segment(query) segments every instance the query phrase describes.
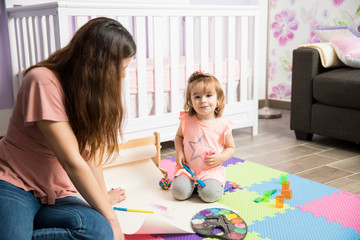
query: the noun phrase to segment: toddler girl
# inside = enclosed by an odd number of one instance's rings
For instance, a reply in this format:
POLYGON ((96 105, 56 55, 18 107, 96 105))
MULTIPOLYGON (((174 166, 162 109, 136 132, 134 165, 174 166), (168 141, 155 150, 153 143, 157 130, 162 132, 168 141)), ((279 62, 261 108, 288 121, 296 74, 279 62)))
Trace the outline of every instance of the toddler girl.
POLYGON ((171 192, 175 199, 182 200, 188 199, 192 194, 196 185, 199 196, 204 202, 215 202, 222 196, 224 191, 223 187, 226 180, 225 170, 220 164, 232 157, 235 151, 235 143, 231 132, 232 122, 221 118, 225 106, 224 93, 218 80, 212 75, 200 72, 195 72, 189 78, 186 92, 185 103, 185 112, 180 115, 180 124, 175 138, 176 160, 176 164, 174 178, 172 185, 171 192), (200 186, 194 179, 189 172, 182 167, 182 163, 188 166, 193 173, 201 180, 205 183, 205 187, 200 186))

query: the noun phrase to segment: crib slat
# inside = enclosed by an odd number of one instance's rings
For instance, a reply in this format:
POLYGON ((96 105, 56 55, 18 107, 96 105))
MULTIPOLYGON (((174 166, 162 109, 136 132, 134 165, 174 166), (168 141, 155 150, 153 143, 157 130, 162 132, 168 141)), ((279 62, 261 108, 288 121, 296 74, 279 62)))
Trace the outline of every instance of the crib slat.
POLYGON ((234 16, 230 16, 229 18, 228 16, 228 71, 227 92, 227 102, 230 103, 234 102, 235 98, 234 93, 235 93, 234 88, 235 90, 235 52, 234 50, 236 45, 235 41, 236 37, 235 35, 236 29, 235 22, 235 18, 234 16))
POLYGON ((194 71, 194 18, 192 17, 185 17, 185 46, 186 66, 186 78, 188 78, 194 71))
POLYGON ((25 18, 26 26, 26 38, 25 38, 27 43, 29 56, 29 66, 34 65, 35 63, 34 43, 33 38, 33 30, 32 32, 33 26, 31 21, 31 17, 27 17, 25 18))
POLYGON ((207 16, 203 17, 200 17, 200 63, 200 69, 205 72, 208 73, 209 71, 209 66, 208 62, 209 54, 209 21, 207 16))
POLYGON ((13 84, 13 93, 14 99, 16 99, 17 91, 18 93, 19 86, 22 80, 21 66, 20 51, 21 51, 20 46, 19 40, 18 23, 18 19, 16 18, 10 18, 12 19, 8 19, 9 29, 9 36, 10 50, 12 54, 11 57, 12 64, 13 84), (14 28, 11 27, 13 24, 14 28))
POLYGON ((154 56, 154 37, 155 37, 153 33, 154 33, 154 27, 155 27, 154 23, 153 18, 152 16, 149 16, 145 19, 147 19, 148 37, 148 56, 149 58, 153 58, 154 56))
POLYGON ((46 31, 47 35, 47 48, 48 46, 47 52, 47 56, 48 56, 52 53, 51 46, 52 45, 51 42, 51 35, 50 20, 50 16, 46 16, 45 18, 47 33, 46 31))
POLYGON ((117 18, 117 22, 118 20, 123 26, 124 27, 131 33, 132 33, 131 29, 129 27, 129 17, 122 16, 118 16, 117 18))
POLYGON ((23 52, 24 50, 21 43, 22 36, 21 32, 21 28, 20 24, 21 22, 21 18, 16 18, 14 23, 15 27, 15 31, 17 48, 17 54, 19 71, 18 73, 19 79, 19 83, 21 83, 22 78, 23 64, 23 60, 22 62, 23 56, 23 52))
POLYGON ((67 22, 65 21, 63 21, 65 17, 62 15, 56 15, 56 16, 52 18, 52 23, 54 27, 54 31, 53 35, 55 39, 55 47, 54 51, 66 45, 66 41, 68 36, 66 33, 67 29, 68 29, 67 22), (59 22, 62 22, 62 24, 63 25, 59 26, 59 22), (64 33, 60 33, 63 29, 64 33), (58 18, 62 18, 62 21, 60 19, 58 18), (62 38, 59 37, 62 36, 62 38))
POLYGON ((171 96, 170 100, 171 104, 171 112, 178 115, 179 103, 179 51, 180 27, 179 17, 171 17, 170 20, 170 65, 171 73, 170 71, 171 85, 171 96))
POLYGON ((248 17, 242 17, 241 20, 241 78, 240 85, 241 83, 240 90, 240 102, 244 102, 248 100, 248 71, 248 49, 249 45, 248 38, 249 34, 248 21, 248 17))
POLYGON ((34 28, 34 32, 36 44, 36 49, 37 53, 36 62, 38 62, 44 59, 44 53, 43 49, 44 47, 44 43, 42 27, 43 22, 42 21, 43 16, 37 16, 34 22, 34 24, 36 27, 34 28))
POLYGON ((40 40, 41 48, 40 50, 41 54, 41 58, 44 59, 49 55, 48 52, 48 48, 49 48, 47 39, 48 33, 47 33, 48 31, 46 21, 46 16, 41 16, 39 23, 39 28, 40 40))
POLYGON ((76 30, 77 30, 83 26, 87 21, 88 23, 89 18, 88 20, 88 16, 76 16, 75 18, 76 30))
POLYGON ((54 31, 53 36, 55 36, 55 49, 52 50, 54 51, 65 46, 68 44, 71 39, 72 35, 71 31, 70 31, 73 24, 71 20, 71 19, 72 18, 65 13, 61 13, 65 11, 62 9, 63 10, 59 10, 56 14, 52 15, 53 19, 52 23, 53 23, 54 27, 54 31))
POLYGON ((214 63, 215 67, 214 72, 215 77, 221 82, 223 81, 222 76, 222 38, 223 36, 222 31, 223 33, 222 23, 223 17, 216 16, 215 18, 214 29, 215 29, 214 32, 215 33, 214 38, 214 63))
POLYGON ((22 50, 21 53, 21 57, 23 69, 21 70, 25 70, 30 65, 28 44, 27 42, 26 27, 26 21, 25 17, 23 17, 19 19, 19 23, 20 39, 20 45, 22 50))
POLYGON ((154 28, 154 75, 155 83, 154 81, 155 89, 155 115, 159 116, 164 114, 164 89, 163 84, 164 86, 163 69, 163 40, 164 36, 163 31, 164 33, 163 24, 163 17, 155 17, 153 18, 154 28))
POLYGON ((38 49, 39 43, 38 30, 37 19, 36 17, 32 17, 32 29, 34 46, 35 60, 36 63, 40 61, 39 56, 39 47, 38 49))
POLYGON ((147 92, 146 69, 146 34, 145 36, 146 30, 145 17, 141 16, 135 18, 135 33, 137 48, 136 58, 137 62, 137 79, 138 93, 137 97, 138 103, 138 114, 139 118, 145 117, 147 115, 146 110, 147 112, 147 92))

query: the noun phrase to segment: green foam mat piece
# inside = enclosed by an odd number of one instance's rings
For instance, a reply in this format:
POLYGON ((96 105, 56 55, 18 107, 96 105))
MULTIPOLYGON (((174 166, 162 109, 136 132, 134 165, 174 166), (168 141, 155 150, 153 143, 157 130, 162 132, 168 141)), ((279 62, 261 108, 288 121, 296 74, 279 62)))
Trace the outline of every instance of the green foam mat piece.
POLYGON ((285 203, 283 208, 275 208, 275 199, 271 199, 270 202, 266 202, 256 203, 252 200, 260 196, 255 192, 251 192, 245 189, 240 190, 230 193, 225 193, 223 197, 218 200, 218 202, 227 206, 236 211, 239 215, 241 217, 245 220, 247 225, 251 225, 255 221, 263 221, 265 216, 272 217, 276 216, 275 213, 284 213, 288 210, 293 209, 289 204, 285 203))
POLYGON ((268 181, 274 178, 280 178, 280 174, 284 172, 261 165, 248 161, 243 162, 235 164, 230 167, 225 167, 226 174, 227 178, 227 181, 231 182, 235 182, 242 187, 249 187, 254 184, 259 184, 264 181, 268 181))

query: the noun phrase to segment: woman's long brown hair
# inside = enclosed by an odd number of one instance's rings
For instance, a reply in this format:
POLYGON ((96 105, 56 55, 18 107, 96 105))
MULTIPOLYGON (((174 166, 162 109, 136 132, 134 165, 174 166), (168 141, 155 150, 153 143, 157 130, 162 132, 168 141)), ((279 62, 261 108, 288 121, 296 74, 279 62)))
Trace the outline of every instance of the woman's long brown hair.
POLYGON ((121 95, 122 89, 122 63, 123 59, 134 56, 136 52, 136 45, 131 35, 119 22, 112 19, 101 17, 89 21, 77 31, 68 45, 52 54, 49 58, 29 68, 26 72, 35 67, 45 67, 53 71, 58 78, 64 91, 66 109, 70 124, 78 140, 80 153, 84 154, 86 149, 89 150, 87 160, 94 159, 96 151, 99 150, 102 157, 106 152, 108 161, 110 154, 119 150, 118 147, 119 137, 122 138, 122 125, 125 111, 121 95))

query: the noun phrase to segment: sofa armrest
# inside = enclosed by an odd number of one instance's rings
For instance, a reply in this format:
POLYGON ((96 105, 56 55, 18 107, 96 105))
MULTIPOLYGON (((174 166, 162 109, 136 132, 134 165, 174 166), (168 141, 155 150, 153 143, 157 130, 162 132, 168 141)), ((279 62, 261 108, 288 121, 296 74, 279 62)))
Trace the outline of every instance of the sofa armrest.
POLYGON ((313 80, 315 76, 327 70, 321 64, 320 56, 317 50, 312 48, 300 48, 293 51, 292 78, 291 108, 290 125, 290 129, 304 133, 312 133, 311 128, 311 117, 312 105, 315 101, 313 98, 313 80))

